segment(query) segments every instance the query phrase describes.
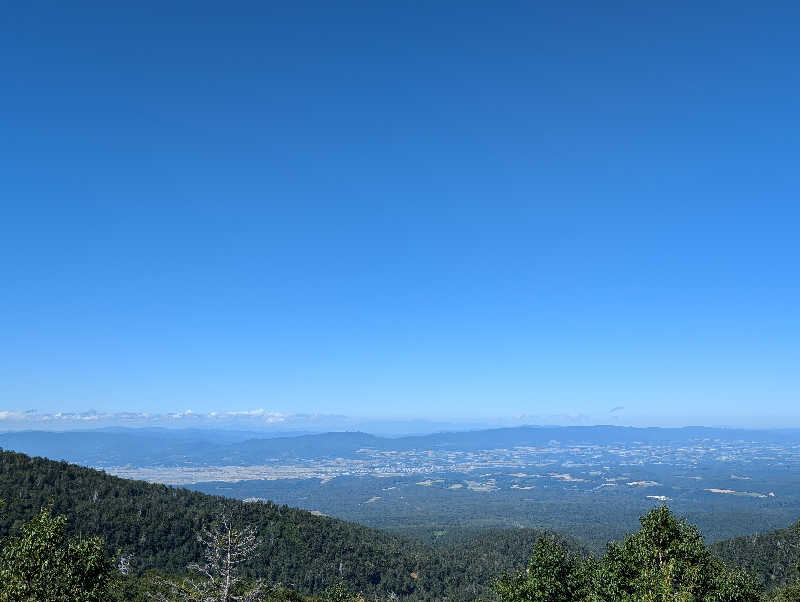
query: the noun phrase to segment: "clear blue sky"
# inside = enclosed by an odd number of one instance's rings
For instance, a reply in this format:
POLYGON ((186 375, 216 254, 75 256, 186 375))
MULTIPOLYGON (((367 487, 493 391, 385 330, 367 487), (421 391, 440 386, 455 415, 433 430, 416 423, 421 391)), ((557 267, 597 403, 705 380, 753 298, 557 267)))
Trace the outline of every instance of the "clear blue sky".
POLYGON ((0 20, 0 202, 0 410, 60 411, 246 410, 459 418, 582 414, 603 423, 800 425, 800 150, 799 5, 795 2, 357 2, 12 2, 0 20))

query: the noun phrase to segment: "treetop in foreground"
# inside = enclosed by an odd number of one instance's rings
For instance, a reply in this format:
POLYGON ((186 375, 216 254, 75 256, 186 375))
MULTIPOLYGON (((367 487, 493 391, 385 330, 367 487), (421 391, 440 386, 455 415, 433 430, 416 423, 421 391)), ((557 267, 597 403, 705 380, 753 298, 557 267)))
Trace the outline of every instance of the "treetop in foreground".
POLYGON ((115 576, 111 560, 106 557, 102 539, 98 537, 83 538, 79 537, 70 538, 65 534, 66 516, 51 516, 51 506, 46 506, 23 528, 21 535, 6 540, 0 553, 0 602, 106 602, 115 576))
POLYGON ((600 560, 568 552, 555 537, 543 538, 536 544, 533 555, 525 571, 501 578, 496 585, 496 594, 504 602, 758 602, 760 595, 754 579, 742 570, 729 568, 711 554, 697 529, 682 519, 677 519, 666 506, 662 506, 641 517, 641 529, 621 542, 610 544, 605 555, 600 560))

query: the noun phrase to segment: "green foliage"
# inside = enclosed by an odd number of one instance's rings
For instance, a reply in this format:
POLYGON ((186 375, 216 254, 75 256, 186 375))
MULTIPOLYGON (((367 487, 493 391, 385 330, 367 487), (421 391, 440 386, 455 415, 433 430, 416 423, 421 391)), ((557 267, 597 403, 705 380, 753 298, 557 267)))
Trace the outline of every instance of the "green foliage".
POLYGON ((524 601, 541 602, 570 602, 584 598, 588 592, 590 564, 576 554, 568 551, 554 536, 544 536, 536 542, 533 554, 525 571, 503 577, 496 584, 496 592, 502 600, 510 602, 524 601))
POLYGON ((768 598, 769 602, 800 602, 800 585, 791 585, 784 588, 782 588, 776 591, 768 598))
POLYGON ((361 597, 348 586, 348 585, 341 581, 327 588, 323 594, 323 599, 327 602, 355 602, 361 597))
POLYGON ((153 571, 149 571, 140 575, 133 574, 117 578, 107 600, 110 602, 152 602, 152 594, 157 592, 159 588, 153 586, 156 576, 163 579, 165 575, 158 575, 153 571))
POLYGON ((653 510, 641 518, 641 529, 618 544, 611 544, 605 556, 598 561, 568 553, 559 542, 551 539, 539 541, 526 571, 503 579, 495 586, 498 597, 505 602, 571 602, 575 601, 598 602, 757 602, 760 595, 753 580, 743 571, 730 569, 713 557, 696 528, 674 517, 665 506, 653 510))
POLYGON ((800 580, 800 521, 792 527, 768 532, 759 535, 738 537, 713 544, 712 549, 715 555, 728 565, 743 567, 757 576, 759 587, 768 590, 772 590, 800 580))
POLYGON ((108 599, 114 576, 114 568, 104 552, 103 543, 100 538, 69 538, 66 534, 66 518, 62 516, 52 516, 49 506, 40 511, 33 519, 22 528, 22 535, 5 540, 0 557, 0 599, 4 602, 33 602, 37 601, 60 602, 103 602, 108 599))

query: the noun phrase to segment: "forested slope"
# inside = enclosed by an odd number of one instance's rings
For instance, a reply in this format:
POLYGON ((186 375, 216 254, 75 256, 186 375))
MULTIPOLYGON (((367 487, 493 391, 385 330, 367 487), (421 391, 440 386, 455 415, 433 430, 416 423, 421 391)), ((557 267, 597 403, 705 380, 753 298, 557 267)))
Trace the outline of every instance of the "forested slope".
MULTIPOLYGON (((494 577, 515 564, 524 563, 531 545, 518 546, 522 557, 514 558, 468 545, 442 552, 424 543, 269 502, 251 504, 165 486, 118 478, 87 468, 6 451, 0 452, 0 497, 6 501, 0 519, 0 535, 14 534, 52 499, 54 513, 67 515, 70 532, 103 536, 108 554, 133 553, 139 571, 155 568, 179 574, 202 553, 195 536, 204 524, 212 523, 223 510, 240 523, 254 526, 264 543, 259 557, 247 568, 250 574, 274 583, 290 584, 301 592, 315 593, 342 579, 356 590, 390 592, 422 599, 472 599, 476 593, 485 591, 494 577)), ((531 532, 524 537, 530 543, 531 532)))
POLYGON ((757 535, 738 537, 715 543, 712 547, 713 552, 726 563, 748 569, 759 578, 763 587, 769 589, 798 581, 800 577, 800 520, 794 526, 757 535))

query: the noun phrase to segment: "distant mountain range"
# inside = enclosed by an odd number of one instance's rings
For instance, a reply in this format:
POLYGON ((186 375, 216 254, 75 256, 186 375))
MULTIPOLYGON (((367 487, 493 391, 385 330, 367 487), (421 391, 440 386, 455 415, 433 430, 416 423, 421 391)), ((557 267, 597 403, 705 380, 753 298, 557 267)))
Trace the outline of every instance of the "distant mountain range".
POLYGON ((784 443, 800 440, 800 429, 755 430, 697 427, 673 428, 642 428, 611 426, 522 426, 472 431, 448 432, 394 438, 377 436, 362 432, 333 432, 318 434, 288 434, 276 432, 272 435, 250 431, 148 428, 134 429, 115 428, 94 430, 56 432, 44 431, 22 431, 0 434, 0 447, 28 454, 93 466, 124 466, 251 465, 284 459, 353 458, 359 450, 368 449, 379 451, 444 450, 449 449, 467 451, 546 445, 552 441, 572 445, 649 444, 678 444, 696 440, 751 441, 784 443))

